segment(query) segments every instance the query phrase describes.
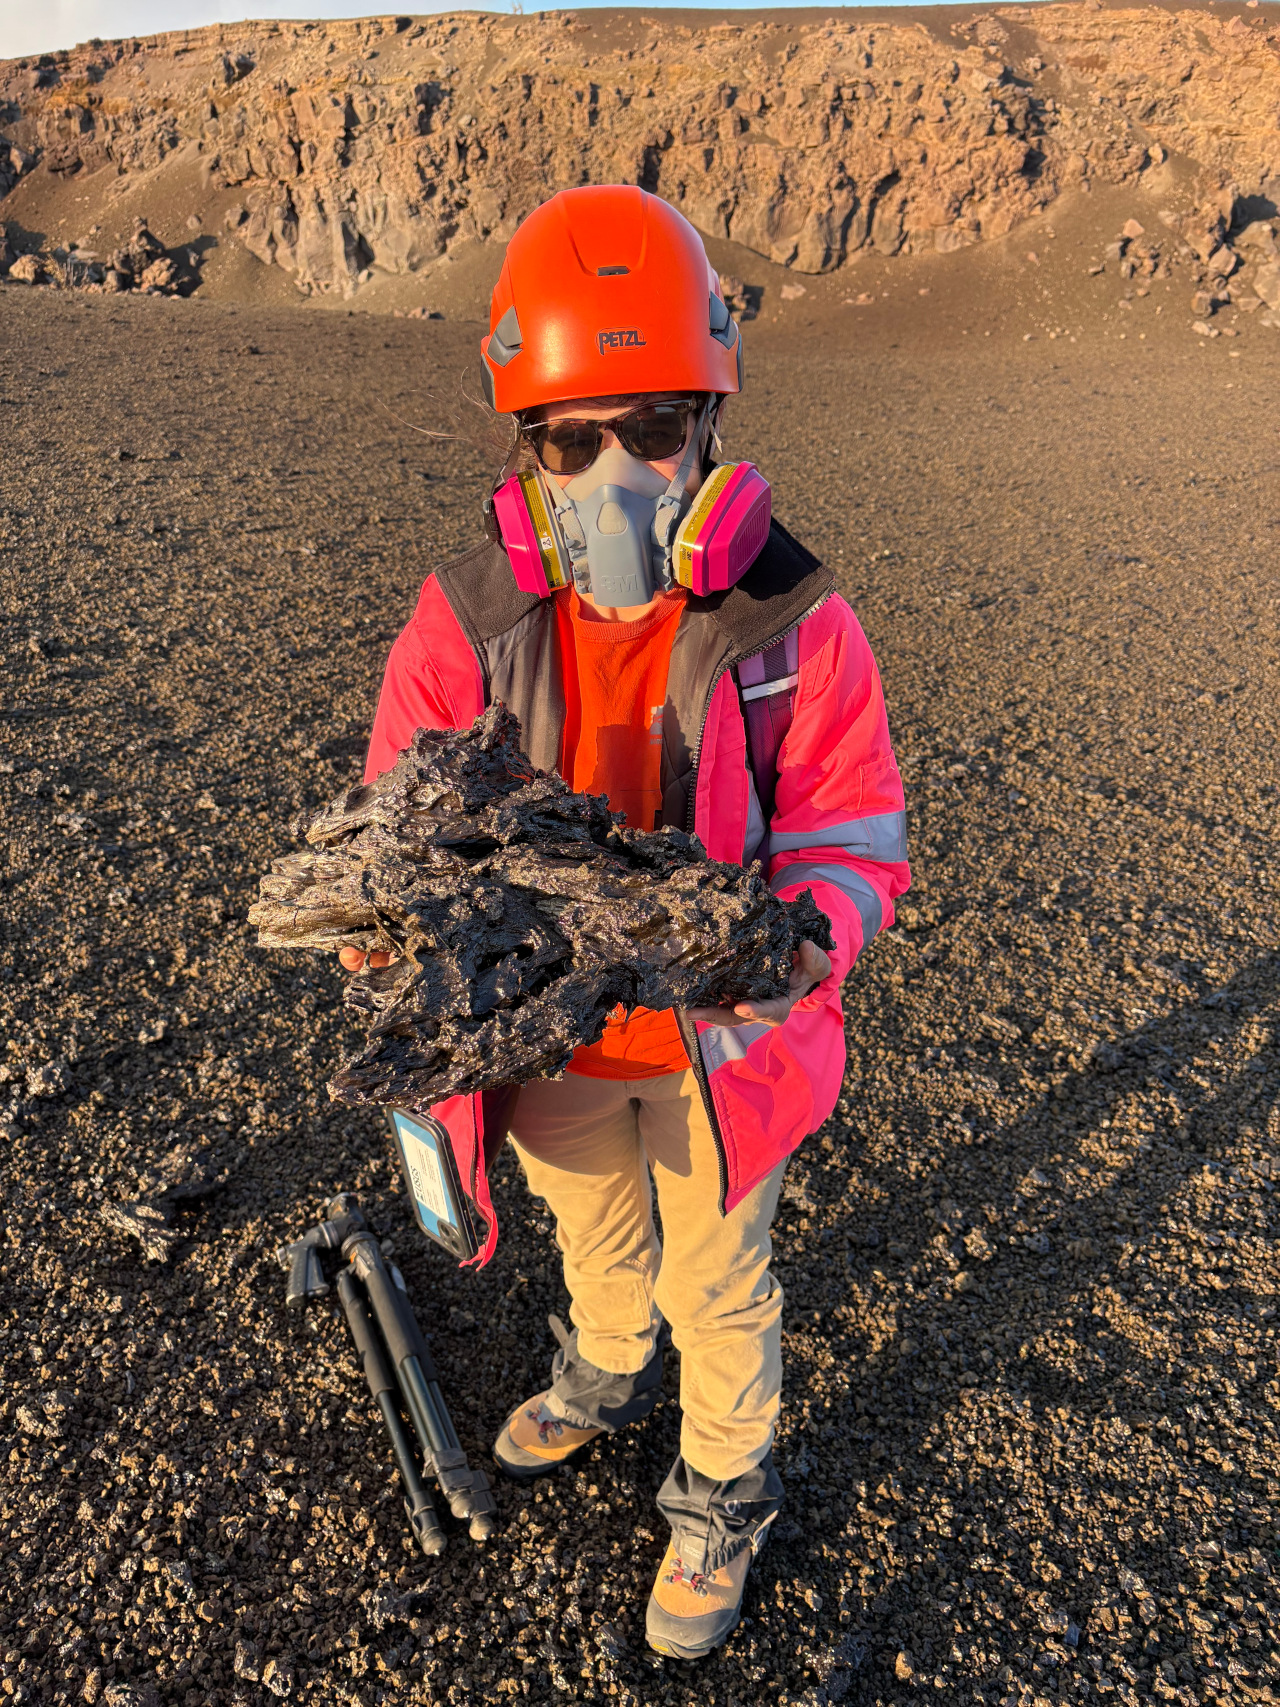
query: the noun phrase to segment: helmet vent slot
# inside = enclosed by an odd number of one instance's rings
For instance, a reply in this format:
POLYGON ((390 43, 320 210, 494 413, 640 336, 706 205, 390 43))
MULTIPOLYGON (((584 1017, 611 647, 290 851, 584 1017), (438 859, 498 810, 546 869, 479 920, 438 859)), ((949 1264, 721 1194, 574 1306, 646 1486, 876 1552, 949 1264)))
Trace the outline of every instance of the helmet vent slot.
POLYGON ((724 301, 714 291, 709 298, 709 328, 711 337, 729 350, 733 349, 738 337, 738 329, 724 301))
POLYGON ((522 348, 522 337, 514 304, 505 313, 494 330, 489 341, 487 351, 490 360, 497 366, 506 366, 522 348))

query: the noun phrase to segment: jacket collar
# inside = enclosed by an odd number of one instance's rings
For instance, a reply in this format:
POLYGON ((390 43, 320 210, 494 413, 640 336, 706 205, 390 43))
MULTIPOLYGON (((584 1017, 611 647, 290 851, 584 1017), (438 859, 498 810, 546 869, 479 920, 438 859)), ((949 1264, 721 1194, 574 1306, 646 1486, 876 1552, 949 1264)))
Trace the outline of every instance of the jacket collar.
MULTIPOLYGON (((774 519, 765 546, 743 579, 727 591, 688 600, 690 611, 705 611, 728 642, 730 658, 749 656, 779 639, 828 596, 835 586, 830 572, 774 519)), ((468 640, 477 647, 506 633, 543 601, 517 587, 504 551, 499 545, 486 542, 436 570, 436 577, 468 640)))
POLYGON ((753 655, 783 636, 835 589, 831 572, 774 519, 765 546, 744 577, 734 587, 702 599, 689 599, 690 607, 705 609, 729 643, 731 659, 753 655))

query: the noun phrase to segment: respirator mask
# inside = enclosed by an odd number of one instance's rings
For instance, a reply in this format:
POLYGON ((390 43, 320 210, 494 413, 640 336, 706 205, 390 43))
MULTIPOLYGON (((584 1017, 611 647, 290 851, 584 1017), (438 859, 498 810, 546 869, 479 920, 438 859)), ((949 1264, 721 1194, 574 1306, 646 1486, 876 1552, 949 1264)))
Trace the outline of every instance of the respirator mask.
POLYGON ((669 480, 618 443, 602 450, 562 488, 540 468, 511 475, 493 494, 488 507, 520 588, 544 597, 572 583, 602 606, 626 608, 646 605, 658 591, 682 586, 699 596, 726 589, 740 579, 763 548, 771 521, 770 485, 750 462, 717 464, 693 496, 685 488, 699 457, 712 406, 710 398, 698 413, 677 471, 669 480))

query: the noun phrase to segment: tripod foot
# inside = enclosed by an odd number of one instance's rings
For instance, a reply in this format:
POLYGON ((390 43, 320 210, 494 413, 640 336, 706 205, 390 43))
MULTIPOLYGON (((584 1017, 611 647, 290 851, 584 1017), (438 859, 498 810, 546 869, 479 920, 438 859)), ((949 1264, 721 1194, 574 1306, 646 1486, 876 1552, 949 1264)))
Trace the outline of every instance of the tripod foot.
POLYGON ((414 1512, 406 1499, 405 1507, 416 1539, 423 1553, 429 1556, 438 1556, 446 1550, 447 1538, 433 1509, 429 1505, 414 1512))

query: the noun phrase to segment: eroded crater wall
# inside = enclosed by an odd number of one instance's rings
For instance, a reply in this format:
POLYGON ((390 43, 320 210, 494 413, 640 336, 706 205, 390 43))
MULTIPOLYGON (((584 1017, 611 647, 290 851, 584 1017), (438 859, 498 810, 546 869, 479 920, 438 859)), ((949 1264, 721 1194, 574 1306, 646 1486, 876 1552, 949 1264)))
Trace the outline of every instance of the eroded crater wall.
POLYGON ((233 230, 255 257, 285 269, 305 291, 352 292, 368 272, 412 273, 462 242, 507 239, 525 213, 555 189, 589 181, 639 182, 681 207, 698 226, 805 274, 833 270, 866 248, 885 254, 955 249, 1003 233, 1081 182, 1126 182, 1173 156, 1204 179, 1266 200, 1280 179, 1280 8, 1134 7, 1070 4, 973 12, 962 7, 724 21, 683 13, 549 13, 526 17, 471 13, 422 18, 224 26, 107 43, 0 65, 0 195, 31 174, 156 174, 195 162, 208 184, 243 191, 233 230))

